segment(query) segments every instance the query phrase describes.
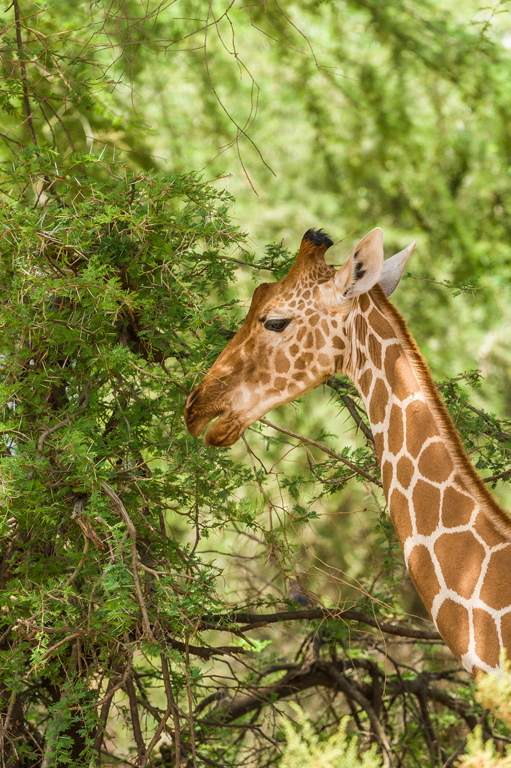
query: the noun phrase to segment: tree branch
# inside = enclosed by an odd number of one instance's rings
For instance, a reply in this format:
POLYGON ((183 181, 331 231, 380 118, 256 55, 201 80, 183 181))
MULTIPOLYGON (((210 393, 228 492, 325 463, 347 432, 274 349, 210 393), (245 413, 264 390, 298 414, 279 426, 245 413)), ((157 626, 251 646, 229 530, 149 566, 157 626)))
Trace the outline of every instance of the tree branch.
POLYGON ((336 453, 320 443, 311 439, 285 429, 263 418, 259 418, 259 422, 268 426, 280 432, 296 439, 302 442, 315 446, 336 460, 346 465, 354 472, 381 488, 383 487, 381 482, 379 480, 344 457, 336 453))
POLYGON ((328 664, 329 671, 340 690, 348 697, 364 709, 369 719, 372 730, 378 742, 383 749, 384 765, 393 766, 391 748, 384 729, 370 702, 361 692, 345 675, 340 673, 332 664, 328 664))
POLYGON ((358 427, 362 432, 366 438, 374 444, 374 437, 370 428, 364 421, 357 409, 357 407, 353 399, 346 394, 341 394, 341 390, 344 389, 343 383, 334 376, 332 376, 324 383, 338 393, 340 398, 349 412, 358 427))
POLYGON ((19 3, 18 0, 13 0, 14 13, 15 17, 16 34, 17 46, 19 58, 19 63, 22 76, 22 85, 23 97, 28 124, 33 143, 36 147, 38 144, 34 128, 29 98, 27 82, 27 76, 24 58, 23 57, 23 44, 21 34, 21 27, 19 3))
MULTIPOLYGON (((315 608, 302 610, 289 611, 267 614, 235 613, 223 615, 206 616, 202 617, 207 624, 207 628, 212 629, 211 625, 215 623, 228 625, 229 622, 234 623, 260 626, 277 622, 298 620, 331 619, 350 621, 356 621, 374 627, 387 634, 417 639, 432 640, 443 642, 441 635, 434 631, 412 629, 380 621, 366 613, 349 609, 331 609, 315 608)), ((216 629, 228 629, 228 626, 223 626, 216 629)))
POLYGON ((137 705, 137 700, 132 678, 128 675, 125 682, 125 688, 128 695, 130 712, 134 738, 137 745, 139 762, 142 761, 146 753, 146 747, 143 739, 137 705))

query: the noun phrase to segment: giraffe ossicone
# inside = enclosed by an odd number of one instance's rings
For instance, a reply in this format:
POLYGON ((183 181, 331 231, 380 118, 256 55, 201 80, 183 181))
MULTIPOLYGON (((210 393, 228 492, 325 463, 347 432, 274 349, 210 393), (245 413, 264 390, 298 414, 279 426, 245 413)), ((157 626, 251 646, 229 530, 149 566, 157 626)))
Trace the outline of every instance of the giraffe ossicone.
POLYGON ((415 243, 384 262, 382 230, 377 228, 363 238, 339 271, 325 263, 325 252, 333 243, 322 230, 310 230, 304 235, 298 255, 287 276, 278 282, 258 286, 243 325, 187 400, 184 417, 191 433, 198 437, 206 426, 205 442, 216 447, 235 443, 247 427, 277 405, 291 401, 318 386, 336 372, 348 375, 361 395, 373 431, 388 507, 413 583, 447 645, 470 673, 500 670, 503 648, 511 659, 511 518, 498 506, 470 462, 425 363, 402 317, 388 299, 399 283, 415 243))

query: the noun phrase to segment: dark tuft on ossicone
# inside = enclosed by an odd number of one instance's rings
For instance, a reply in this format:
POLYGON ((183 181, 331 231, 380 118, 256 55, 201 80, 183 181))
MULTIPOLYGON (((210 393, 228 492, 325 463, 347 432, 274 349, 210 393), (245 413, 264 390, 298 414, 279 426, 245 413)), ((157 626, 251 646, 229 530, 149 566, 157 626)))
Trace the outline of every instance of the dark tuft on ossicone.
POLYGON ((333 242, 327 233, 326 233, 321 229, 316 230, 310 229, 303 235, 303 240, 307 241, 311 243, 316 246, 325 246, 328 248, 332 246, 333 242))

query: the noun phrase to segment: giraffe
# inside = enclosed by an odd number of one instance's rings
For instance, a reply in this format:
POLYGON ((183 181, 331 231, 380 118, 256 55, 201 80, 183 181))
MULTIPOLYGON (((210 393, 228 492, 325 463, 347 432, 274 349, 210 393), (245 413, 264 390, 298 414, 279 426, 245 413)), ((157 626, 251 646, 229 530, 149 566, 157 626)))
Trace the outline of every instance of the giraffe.
POLYGON ((321 230, 306 231, 295 262, 284 279, 257 287, 244 323, 201 382, 188 396, 184 414, 188 429, 196 437, 214 419, 205 432, 205 443, 214 446, 232 446, 248 426, 279 404, 289 402, 320 385, 335 372, 348 375, 362 397, 373 432, 388 508, 412 581, 444 641, 470 674, 501 670, 504 648, 511 658, 511 518, 494 500, 469 460, 425 362, 401 315, 388 299, 398 285, 416 242, 384 262, 383 257, 383 232, 377 227, 360 241, 339 271, 325 263, 325 254, 333 241, 321 230))

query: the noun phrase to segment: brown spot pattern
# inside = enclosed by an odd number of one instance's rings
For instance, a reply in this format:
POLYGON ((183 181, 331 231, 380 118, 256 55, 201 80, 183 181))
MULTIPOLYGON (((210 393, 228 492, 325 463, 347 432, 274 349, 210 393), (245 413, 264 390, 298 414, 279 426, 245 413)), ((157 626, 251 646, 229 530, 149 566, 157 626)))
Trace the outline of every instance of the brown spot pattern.
POLYGON ((319 320, 320 319, 318 314, 315 314, 311 316, 309 322, 311 326, 314 326, 318 324, 319 320))
POLYGON ((431 556, 427 548, 423 545, 418 545, 413 548, 408 561, 408 568, 414 584, 428 612, 431 613, 431 609, 434 598, 440 589, 440 585, 435 570, 431 556))
POLYGON ((365 293, 359 296, 359 305, 362 311, 362 312, 366 312, 370 305, 369 297, 368 297, 367 293, 365 293))
POLYGON ((437 628, 444 639, 449 639, 449 647, 459 660, 468 650, 469 642, 469 615, 467 609, 458 603, 450 599, 446 599, 442 604, 438 612, 436 620, 437 628))
POLYGON ((406 421, 407 425, 406 434, 407 448, 410 454, 413 458, 417 458, 424 442, 427 438, 435 436, 439 434, 429 407, 423 401, 413 401, 406 407, 406 421))
POLYGON ((406 489, 407 489, 410 483, 414 473, 414 466, 408 457, 404 456, 399 459, 397 466, 397 478, 401 485, 406 489))
POLYGON ((390 415, 388 439, 388 444, 390 452, 395 455, 398 454, 403 444, 404 432, 403 421, 401 409, 395 404, 393 404, 390 415))
POLYGON ((408 501, 404 495, 398 489, 394 489, 391 495, 389 506, 392 521, 398 538, 402 547, 408 537, 412 535, 413 531, 412 523, 409 511, 408 501))
POLYGON ((325 344, 325 340, 323 335, 320 329, 318 328, 315 330, 316 346, 317 349, 321 349, 325 344))
POLYGON ((440 483, 446 481, 451 474, 453 469, 453 465, 446 448, 444 444, 440 442, 433 442, 424 451, 420 457, 418 466, 421 474, 426 478, 440 483))
POLYGON ((435 543, 434 548, 447 587, 453 590, 462 597, 468 599, 472 594, 480 575, 482 565, 485 555, 485 551, 483 546, 470 531, 452 533, 446 533, 440 536, 435 543))
POLYGON ((345 343, 340 337, 336 336, 332 338, 332 344, 335 349, 344 350, 345 348, 345 343))
POLYGON ((307 334, 307 337, 305 341, 304 346, 307 350, 314 346, 313 345, 314 343, 313 334, 310 330, 307 334))
POLYGON ((419 385, 413 373, 409 362, 402 348, 397 345, 392 345, 386 350, 385 357, 385 373, 390 386, 393 393, 399 400, 403 400, 412 394, 419 391, 419 385))
POLYGON ((456 490, 453 486, 448 486, 445 490, 442 505, 442 522, 445 527, 453 527, 462 525, 466 525, 469 523, 474 506, 474 500, 456 490))
POLYGON ((373 390, 373 392, 370 403, 369 412, 370 420, 372 424, 377 424, 384 421, 387 403, 389 398, 387 388, 382 379, 378 379, 373 390))
POLYGON ((497 628, 494 620, 490 614, 483 610, 475 607, 473 611, 475 641, 476 645, 475 649, 478 656, 485 663, 492 667, 496 667, 499 662, 500 646, 497 628))
POLYGON ((367 332, 367 323, 366 318, 361 315, 356 315, 355 320, 355 325, 356 335, 358 340, 361 344, 365 345, 366 338, 367 332))
MULTIPOLYGON (((490 547, 509 542, 509 541, 494 525, 484 514, 483 512, 479 512, 476 518, 474 529, 481 537, 489 547, 490 547)), ((510 583, 511 581, 511 572, 510 574, 510 583)))
POLYGON ((382 472, 382 480, 384 489, 386 494, 391 484, 393 475, 393 469, 392 465, 388 460, 384 464, 382 472))
POLYGON ((367 369, 362 375, 359 380, 359 385, 362 392, 366 397, 369 392, 373 376, 372 371, 367 369))
POLYGON ((384 447, 384 434, 385 433, 381 432, 374 435, 374 440, 376 449, 380 463, 383 455, 384 447))
POLYGON ((330 359, 328 355, 321 353, 318 356, 318 364, 323 367, 327 367, 330 363, 330 359))
POLYGON ((381 339, 386 339, 395 338, 395 334, 392 328, 385 318, 377 310, 373 308, 369 315, 369 325, 381 339))
POLYGON ((368 338, 367 344, 370 356, 373 363, 377 369, 381 369, 382 355, 381 357, 382 350, 382 346, 379 340, 371 333, 368 338))
POLYGON ((275 363, 275 368, 277 373, 287 373, 290 367, 290 363, 288 359, 285 354, 281 351, 279 351, 276 356, 275 363))
POLYGON ((509 603, 509 586, 511 578, 511 544, 508 545, 502 549, 492 553, 482 588, 480 593, 480 597, 489 607, 500 610, 506 607, 509 603))
POLYGON ((416 484, 413 491, 413 502, 418 533, 423 535, 428 536, 437 528, 439 522, 440 498, 440 490, 434 486, 420 479, 416 484))

